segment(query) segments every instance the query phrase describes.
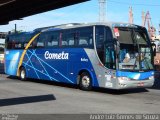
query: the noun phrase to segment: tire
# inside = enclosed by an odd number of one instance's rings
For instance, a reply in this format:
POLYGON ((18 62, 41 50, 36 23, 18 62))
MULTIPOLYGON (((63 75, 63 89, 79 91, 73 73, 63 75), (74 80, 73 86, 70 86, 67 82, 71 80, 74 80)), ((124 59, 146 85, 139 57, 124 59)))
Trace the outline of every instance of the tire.
POLYGON ((20 79, 20 80, 25 81, 26 79, 26 71, 24 67, 23 66, 20 70, 20 77, 19 75, 20 79))
POLYGON ((92 80, 89 73, 87 72, 83 72, 80 76, 79 86, 81 90, 90 91, 92 88, 92 80))

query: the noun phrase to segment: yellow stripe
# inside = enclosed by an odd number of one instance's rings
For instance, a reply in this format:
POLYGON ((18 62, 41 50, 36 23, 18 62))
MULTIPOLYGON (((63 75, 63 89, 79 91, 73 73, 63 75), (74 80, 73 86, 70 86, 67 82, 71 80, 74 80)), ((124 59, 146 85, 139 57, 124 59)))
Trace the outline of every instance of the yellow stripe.
POLYGON ((39 33, 35 35, 29 42, 25 48, 21 56, 18 67, 17 72, 17 76, 19 76, 19 68, 21 67, 24 57, 26 53, 26 52, 33 41, 38 37, 40 33, 39 33))

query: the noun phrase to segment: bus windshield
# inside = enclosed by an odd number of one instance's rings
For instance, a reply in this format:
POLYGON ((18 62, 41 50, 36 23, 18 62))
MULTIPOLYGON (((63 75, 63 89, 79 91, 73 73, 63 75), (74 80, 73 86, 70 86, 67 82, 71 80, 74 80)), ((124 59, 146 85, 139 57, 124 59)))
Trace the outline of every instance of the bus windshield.
POLYGON ((153 69, 152 56, 151 51, 152 53, 151 46, 149 43, 149 38, 147 37, 147 33, 143 29, 131 28, 118 28, 119 32, 118 40, 120 44, 119 63, 118 61, 119 66, 118 64, 120 70, 140 71, 146 71, 151 70, 153 69))

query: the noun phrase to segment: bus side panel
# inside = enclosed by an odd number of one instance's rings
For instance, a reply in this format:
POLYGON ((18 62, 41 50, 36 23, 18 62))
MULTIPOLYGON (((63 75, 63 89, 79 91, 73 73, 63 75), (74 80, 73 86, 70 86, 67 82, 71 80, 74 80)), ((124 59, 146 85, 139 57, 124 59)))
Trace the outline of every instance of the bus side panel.
MULTIPOLYGON (((90 60, 87 54, 85 49, 81 48, 78 48, 74 49, 69 49, 69 51, 67 52, 71 53, 71 59, 69 61, 69 72, 68 70, 69 77, 76 85, 77 81, 77 76, 78 76, 80 71, 82 70, 82 71, 84 70, 89 72, 92 78, 93 86, 99 86, 98 84, 94 70, 90 60)), ((92 49, 87 49, 93 51, 95 50, 92 49)))
POLYGON ((94 71, 90 61, 84 49, 80 48, 64 48, 59 49, 42 49, 32 50, 28 50, 25 56, 24 62, 23 65, 25 66, 27 73, 27 77, 32 78, 48 80, 67 83, 77 84, 77 76, 80 70, 84 69, 89 71, 94 81, 95 86, 99 83, 95 82, 95 78, 96 79, 94 71))
POLYGON ((52 77, 54 73, 57 73, 53 70, 55 69, 52 67, 53 62, 52 60, 48 60, 46 61, 44 57, 45 53, 46 52, 42 49, 33 50, 35 49, 29 49, 25 55, 25 58, 23 62, 23 65, 26 69, 28 79, 29 78, 39 79, 46 80, 57 80, 53 77, 52 77))
POLYGON ((115 76, 115 70, 108 69, 106 68, 102 65, 101 64, 95 52, 96 51, 88 50, 90 49, 85 49, 86 52, 88 56, 89 57, 94 69, 96 74, 95 77, 95 82, 97 82, 95 86, 99 87, 108 88, 116 88, 116 79, 111 78, 111 76, 115 76))
POLYGON ((55 81, 60 82, 70 83, 74 83, 74 82, 68 78, 68 69, 69 59, 70 55, 66 56, 64 55, 69 54, 68 51, 60 49, 38 49, 36 50, 28 50, 26 55, 25 56, 26 58, 24 62, 24 65, 27 71, 27 77, 32 78, 47 80, 55 81))
POLYGON ((39 71, 39 67, 38 69, 39 66, 35 66, 37 65, 35 64, 37 61, 37 59, 34 54, 35 50, 30 49, 29 51, 28 49, 24 57, 22 66, 25 67, 26 71, 26 77, 28 78, 32 78, 39 79, 39 74, 38 76, 37 71, 39 71))
MULTIPOLYGON (((73 53, 72 54, 72 59, 71 57, 70 62, 69 66, 70 64, 69 71, 69 77, 70 75, 72 79, 76 84, 77 80, 77 77, 79 73, 81 70, 85 70, 89 72, 92 78, 93 86, 98 86, 98 84, 94 70, 90 60, 87 54, 85 49, 75 49, 69 52, 73 53)), ((95 50, 92 49, 87 49, 93 51, 95 50)))
POLYGON ((5 53, 5 72, 6 74, 16 76, 17 74, 17 70, 20 58, 23 51, 24 50, 6 50, 5 53))
POLYGON ((87 65, 83 64, 83 66, 81 67, 88 69, 88 71, 89 71, 92 78, 92 85, 95 87, 99 87, 99 82, 97 78, 96 70, 94 66, 95 66, 95 62, 92 61, 97 61, 97 56, 96 58, 95 50, 93 49, 89 49, 85 48, 84 50, 87 58, 89 60, 89 64, 87 65))

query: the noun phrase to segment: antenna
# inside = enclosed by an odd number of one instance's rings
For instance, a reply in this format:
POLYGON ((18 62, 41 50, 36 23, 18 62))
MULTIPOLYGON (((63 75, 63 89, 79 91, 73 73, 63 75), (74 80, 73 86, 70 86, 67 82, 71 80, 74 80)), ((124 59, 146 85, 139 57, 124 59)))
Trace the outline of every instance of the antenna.
POLYGON ((105 22, 106 12, 106 0, 99 0, 99 22, 105 22))

